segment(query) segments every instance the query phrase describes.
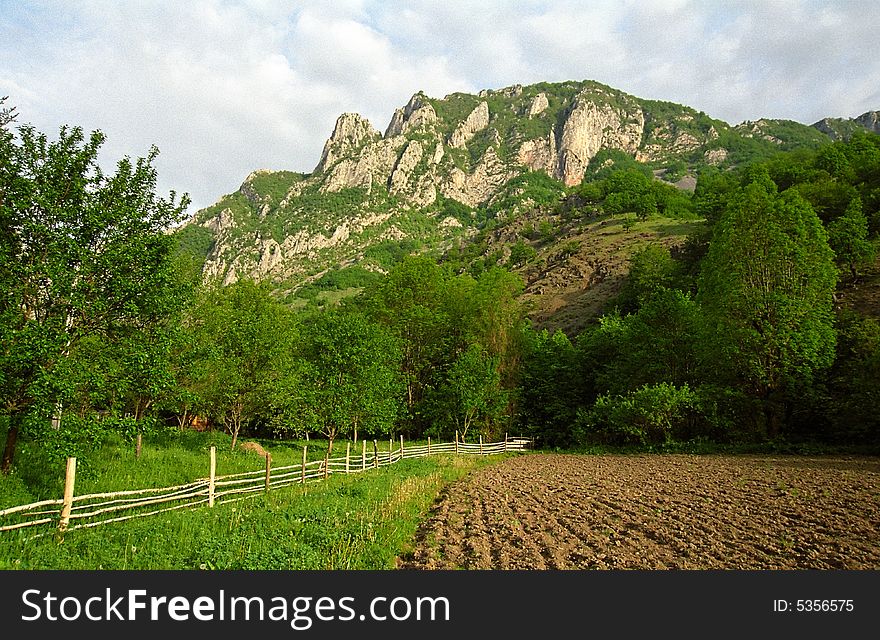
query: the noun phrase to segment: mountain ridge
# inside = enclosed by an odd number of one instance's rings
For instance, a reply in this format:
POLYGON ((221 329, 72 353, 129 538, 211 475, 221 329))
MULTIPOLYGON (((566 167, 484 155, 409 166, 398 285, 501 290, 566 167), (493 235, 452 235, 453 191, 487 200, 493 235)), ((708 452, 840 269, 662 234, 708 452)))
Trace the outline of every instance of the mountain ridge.
POLYGON ((438 100, 419 91, 393 113, 383 134, 359 113, 341 113, 312 173, 258 170, 251 173, 236 192, 197 212, 181 231, 204 257, 203 279, 228 284, 242 277, 271 281, 282 295, 294 297, 298 289, 333 270, 357 264, 368 272, 384 271, 390 265, 375 257, 376 248, 404 242, 414 250, 439 254, 477 235, 490 217, 498 215, 498 199, 512 200, 505 187, 524 177, 525 187, 513 196, 514 204, 501 214, 510 217, 531 207, 531 175, 541 174, 558 183, 560 194, 581 184, 588 170, 615 163, 607 154, 630 158, 672 182, 693 175, 704 166, 728 168, 754 158, 801 146, 818 147, 860 128, 877 128, 877 111, 852 120, 827 118, 811 126, 787 120, 761 119, 733 125, 681 104, 642 99, 590 80, 485 89, 477 94, 453 93, 438 100))

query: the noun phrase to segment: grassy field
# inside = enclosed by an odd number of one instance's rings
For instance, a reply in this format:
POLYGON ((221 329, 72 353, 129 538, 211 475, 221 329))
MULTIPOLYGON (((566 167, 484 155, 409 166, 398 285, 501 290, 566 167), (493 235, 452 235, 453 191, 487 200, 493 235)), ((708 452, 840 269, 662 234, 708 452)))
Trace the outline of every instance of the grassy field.
MULTIPOLYGON (((404 460, 391 466, 347 476, 333 476, 325 482, 279 489, 267 494, 210 509, 203 507, 68 532, 60 542, 53 533, 34 539, 37 528, 0 533, 0 569, 394 569, 397 557, 408 550, 418 526, 443 486, 475 468, 499 460, 501 456, 488 457, 441 455, 428 458, 404 460)), ((223 434, 170 433, 145 444, 141 458, 136 461, 132 445, 111 441, 84 461, 83 473, 77 477, 77 493, 165 486, 207 476, 209 446, 218 446, 218 475, 261 468, 262 459, 253 454, 229 451, 229 438, 223 434)), ((40 458, 37 448, 23 446, 15 474, 0 478, 0 507, 61 496, 63 469, 39 468, 40 458)), ((266 445, 273 455, 273 465, 293 464, 301 460, 303 441, 266 445)), ((327 442, 310 441, 310 459, 323 458, 327 442)))

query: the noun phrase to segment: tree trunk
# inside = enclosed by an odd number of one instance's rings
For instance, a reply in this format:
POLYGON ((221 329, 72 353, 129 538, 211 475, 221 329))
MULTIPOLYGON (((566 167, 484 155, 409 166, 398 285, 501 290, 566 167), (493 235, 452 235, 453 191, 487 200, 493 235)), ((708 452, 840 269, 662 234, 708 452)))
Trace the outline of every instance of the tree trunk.
POLYGON ((776 439, 780 434, 783 421, 783 412, 784 408, 780 400, 780 392, 770 390, 764 401, 764 416, 766 433, 766 437, 770 440, 776 439))
MULTIPOLYGON (((240 398, 231 405, 228 416, 229 422, 225 425, 232 436, 231 450, 234 450, 237 443, 237 439, 243 422, 244 409, 243 402, 240 398)), ((224 423, 226 423, 227 418, 224 418, 224 423)))
POLYGON ((0 465, 0 470, 4 475, 8 475, 11 470, 14 457, 17 439, 19 431, 20 416, 16 413, 9 416, 9 424, 4 451, 2 459, 2 465, 0 465))

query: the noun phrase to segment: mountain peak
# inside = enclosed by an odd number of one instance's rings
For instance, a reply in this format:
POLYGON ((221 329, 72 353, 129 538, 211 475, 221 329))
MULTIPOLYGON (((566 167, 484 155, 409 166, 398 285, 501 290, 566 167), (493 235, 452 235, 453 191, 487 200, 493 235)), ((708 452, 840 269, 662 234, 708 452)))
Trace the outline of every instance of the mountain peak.
POLYGON ((379 138, 380 134, 367 119, 356 113, 344 113, 338 117, 332 135, 325 143, 321 158, 315 170, 316 173, 321 172, 336 161, 341 156, 351 151, 379 138))

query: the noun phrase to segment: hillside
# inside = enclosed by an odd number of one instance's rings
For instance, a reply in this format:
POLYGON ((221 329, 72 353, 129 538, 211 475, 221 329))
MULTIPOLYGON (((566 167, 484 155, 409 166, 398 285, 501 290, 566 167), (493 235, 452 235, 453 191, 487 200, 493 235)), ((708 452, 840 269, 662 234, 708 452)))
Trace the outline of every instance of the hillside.
MULTIPOLYGON (((682 188, 693 188, 695 173, 707 166, 727 168, 783 150, 827 144, 835 128, 764 119, 732 126, 686 106, 638 98, 592 81, 506 87, 473 94, 455 93, 438 100, 419 92, 394 113, 383 134, 358 114, 341 114, 313 173, 254 171, 236 191, 197 213, 178 233, 184 247, 204 260, 204 279, 229 284, 243 277, 271 281, 286 300, 307 300, 328 289, 356 291, 377 273, 386 271, 402 253, 426 251, 438 256, 466 245, 488 228, 517 224, 521 213, 536 208, 553 217, 555 203, 538 201, 550 191, 558 201, 584 181, 585 176, 627 158, 682 188), (548 177, 544 182, 529 178, 538 174, 548 177)), ((605 242, 597 224, 562 225, 551 241, 538 248, 538 263, 522 270, 528 285, 527 294, 547 311, 571 304, 591 306, 580 293, 602 282, 601 291, 622 275, 626 257, 636 243, 660 235, 675 245, 689 229, 668 223, 663 231, 636 228, 612 242, 605 242), (560 265, 551 258, 563 243, 580 247, 560 265), (547 288, 557 289, 565 302, 547 298, 547 288)), ((512 227, 506 232, 496 231, 490 244, 508 254, 512 227)), ((850 126, 870 126, 868 114, 850 126)))

